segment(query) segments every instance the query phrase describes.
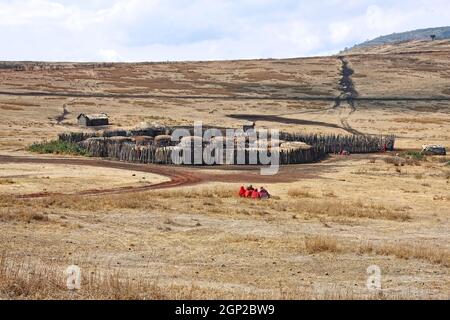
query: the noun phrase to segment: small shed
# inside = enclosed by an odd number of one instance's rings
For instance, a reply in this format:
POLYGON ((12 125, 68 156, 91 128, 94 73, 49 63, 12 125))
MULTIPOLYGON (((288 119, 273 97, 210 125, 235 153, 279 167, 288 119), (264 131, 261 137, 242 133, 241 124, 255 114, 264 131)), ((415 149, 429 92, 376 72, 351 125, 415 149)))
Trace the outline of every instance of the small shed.
POLYGON ((245 132, 249 130, 254 130, 255 128, 255 122, 251 121, 246 121, 243 125, 243 131, 245 132))
POLYGON ((78 123, 79 125, 86 126, 101 126, 108 125, 109 123, 109 119, 107 114, 106 113, 92 114, 86 114, 82 113, 77 117, 78 123))

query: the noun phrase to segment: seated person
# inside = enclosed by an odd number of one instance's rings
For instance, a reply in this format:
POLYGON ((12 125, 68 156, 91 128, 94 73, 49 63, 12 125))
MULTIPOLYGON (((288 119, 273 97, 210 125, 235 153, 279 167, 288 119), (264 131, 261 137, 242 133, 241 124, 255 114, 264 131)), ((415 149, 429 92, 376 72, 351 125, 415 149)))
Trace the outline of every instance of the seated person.
POLYGON ((239 191, 239 195, 240 197, 244 197, 246 192, 246 191, 244 187, 245 186, 241 186, 239 191))
POLYGON ((259 194, 257 187, 254 191, 253 189, 252 198, 255 199, 259 199, 260 197, 260 192, 259 194))
POLYGON ((264 187, 261 187, 259 193, 260 194, 260 198, 265 199, 266 199, 270 198, 270 194, 269 193, 264 187))

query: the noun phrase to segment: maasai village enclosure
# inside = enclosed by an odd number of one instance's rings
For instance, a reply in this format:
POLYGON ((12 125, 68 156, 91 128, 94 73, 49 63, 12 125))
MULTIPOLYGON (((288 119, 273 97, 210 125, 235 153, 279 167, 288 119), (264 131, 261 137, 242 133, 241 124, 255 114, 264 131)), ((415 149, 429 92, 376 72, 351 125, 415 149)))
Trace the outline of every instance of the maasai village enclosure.
MULTIPOLYGON (((239 299, 449 299, 450 286, 450 157, 447 153, 450 146, 450 40, 434 38, 351 48, 338 55, 288 59, 153 63, 81 63, 1 62, 0 70, 0 299, 187 299, 228 298, 239 299), (203 152, 208 146, 233 146, 232 163, 197 163, 183 150, 198 144, 203 152), (274 175, 261 175, 260 150, 279 157, 279 168, 274 175), (250 185, 271 194, 264 199, 239 197, 239 189, 250 185), (191 164, 173 163, 173 151, 192 160, 191 164), (174 130, 185 129, 192 135, 173 141, 174 130), (204 138, 206 129, 216 128, 224 136, 204 138), (259 137, 260 130, 278 130, 279 136, 259 137), (68 288, 66 271, 81 281, 68 288), (203 128, 200 135, 194 135, 194 123, 201 120, 203 128), (238 149, 244 152, 244 164, 236 161, 238 149), (226 129, 242 130, 226 138, 226 129), (251 131, 257 135, 258 144, 251 144, 251 131), (249 154, 258 151, 255 163, 249 154)), ((212 156, 220 155, 223 149, 214 149, 212 156)))

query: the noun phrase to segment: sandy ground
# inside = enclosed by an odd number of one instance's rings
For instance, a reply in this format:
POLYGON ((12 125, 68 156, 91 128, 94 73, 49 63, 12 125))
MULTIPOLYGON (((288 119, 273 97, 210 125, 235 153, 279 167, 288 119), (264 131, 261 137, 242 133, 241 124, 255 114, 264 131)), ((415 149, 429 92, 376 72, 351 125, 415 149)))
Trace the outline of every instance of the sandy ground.
POLYGON ((160 183, 169 180, 168 178, 154 174, 107 168, 83 167, 71 165, 31 164, 0 164, 0 193, 23 194, 45 192, 57 192, 72 193, 89 189, 96 189, 101 190, 107 188, 113 188, 160 183))
POLYGON ((265 202, 257 202, 232 196, 223 198, 220 193, 229 189, 236 190, 239 184, 217 183, 132 196, 104 196, 97 201, 93 198, 54 198, 17 204, 17 208, 30 205, 48 217, 49 221, 36 221, 26 224, 9 221, 0 223, 8 232, 1 234, 3 248, 9 256, 39 264, 43 263, 62 268, 73 263, 81 266, 86 273, 92 270, 118 271, 133 279, 146 279, 164 286, 175 285, 194 285, 206 291, 220 292, 219 297, 278 297, 280 288, 291 298, 303 298, 302 292, 310 292, 308 297, 319 297, 327 292, 342 297, 355 297, 366 294, 367 267, 374 264, 381 268, 383 275, 383 292, 387 297, 402 298, 448 298, 450 284, 448 261, 430 262, 426 257, 398 256, 394 253, 385 255, 359 251, 358 247, 368 242, 377 245, 392 244, 395 248, 405 246, 409 248, 420 247, 431 252, 449 252, 449 216, 448 207, 450 199, 446 169, 433 163, 410 167, 402 167, 402 173, 396 173, 394 165, 385 163, 379 155, 375 160, 365 159, 340 161, 331 172, 327 172, 314 179, 303 179, 293 183, 266 184, 267 188, 279 198, 265 202), (334 214, 338 207, 353 208, 364 205, 381 206, 393 214, 405 214, 409 217, 406 221, 376 215, 372 218, 353 216, 346 213, 334 214), (309 236, 330 237, 342 247, 339 251, 305 252, 304 239, 309 236), (292 187, 306 193, 293 201, 289 193, 292 187), (218 190, 218 196, 202 195, 203 190, 218 190), (314 212, 313 208, 324 204, 328 207, 321 213, 314 212))

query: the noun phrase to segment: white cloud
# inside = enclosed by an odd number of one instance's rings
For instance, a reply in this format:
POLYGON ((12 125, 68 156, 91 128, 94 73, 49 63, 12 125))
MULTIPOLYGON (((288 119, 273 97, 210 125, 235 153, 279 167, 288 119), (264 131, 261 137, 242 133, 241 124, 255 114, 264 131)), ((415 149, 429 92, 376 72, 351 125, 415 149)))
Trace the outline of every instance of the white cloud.
POLYGON ((334 22, 329 25, 330 37, 331 41, 333 44, 337 44, 345 42, 351 35, 352 29, 352 25, 348 23, 342 22, 334 22))
POLYGON ((122 61, 123 59, 119 53, 116 50, 112 49, 100 49, 99 52, 99 56, 103 58, 102 60, 109 62, 114 61, 122 61))
POLYGON ((389 32, 398 28, 408 20, 411 13, 409 12, 402 13, 396 10, 384 10, 376 5, 372 5, 367 8, 366 15, 366 19, 367 29, 382 32, 389 32))
POLYGON ((279 1, 271 0, 191 0, 96 0, 89 2, 65 0, 0 0, 0 36, 3 42, 0 59, 17 60, 96 60, 133 61, 142 60, 225 59, 304 56, 327 52, 335 52, 344 47, 383 34, 417 28, 444 25, 450 21, 450 2, 443 0, 413 0, 403 3, 391 0, 376 1, 366 0, 330 0, 305 3, 294 0, 279 1))

